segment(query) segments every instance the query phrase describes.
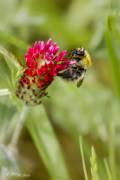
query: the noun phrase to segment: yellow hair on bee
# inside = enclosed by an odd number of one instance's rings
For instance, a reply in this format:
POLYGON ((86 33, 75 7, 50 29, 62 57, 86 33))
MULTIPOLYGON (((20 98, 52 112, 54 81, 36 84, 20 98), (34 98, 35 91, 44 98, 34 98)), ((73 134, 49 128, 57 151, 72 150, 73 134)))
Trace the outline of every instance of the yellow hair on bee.
POLYGON ((90 67, 91 67, 92 63, 91 58, 89 53, 85 50, 85 53, 84 62, 87 69, 90 67))

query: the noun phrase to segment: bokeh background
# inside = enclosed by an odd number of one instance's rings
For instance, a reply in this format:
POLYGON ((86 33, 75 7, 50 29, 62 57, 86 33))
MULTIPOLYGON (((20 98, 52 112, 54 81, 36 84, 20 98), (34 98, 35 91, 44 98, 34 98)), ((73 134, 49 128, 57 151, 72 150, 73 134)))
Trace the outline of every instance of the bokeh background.
POLYGON ((50 37, 60 45, 61 49, 65 49, 69 50, 76 47, 82 46, 86 48, 91 55, 92 61, 92 68, 87 73, 82 86, 78 89, 75 83, 68 83, 58 78, 54 82, 49 89, 50 98, 46 98, 43 105, 31 108, 28 114, 15 152, 9 148, 13 133, 20 115, 19 106, 11 96, 4 96, 4 92, 0 91, 0 159, 1 179, 20 179, 43 180, 47 180, 51 179, 56 180, 87 180, 85 174, 83 166, 83 157, 85 158, 88 179, 97 180, 116 180, 120 179, 120 103, 120 19, 120 1, 114 0, 47 0, 0 0, 0 89, 9 88, 9 85, 12 81, 13 70, 7 64, 5 60, 14 59, 21 63, 24 63, 24 55, 28 47, 37 40, 46 40, 50 37), (21 176, 12 175, 8 177, 4 177, 4 170, 9 170, 10 174, 17 171, 21 176), (84 156, 81 157, 80 146, 84 153, 84 156), (81 136, 82 141, 79 140, 81 136))

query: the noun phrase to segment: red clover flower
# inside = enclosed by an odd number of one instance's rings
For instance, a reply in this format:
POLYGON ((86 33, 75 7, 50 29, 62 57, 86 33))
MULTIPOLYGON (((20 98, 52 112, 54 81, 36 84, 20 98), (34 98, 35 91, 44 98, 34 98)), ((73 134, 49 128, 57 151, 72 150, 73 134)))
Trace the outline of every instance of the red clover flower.
POLYGON ((53 39, 49 39, 47 42, 41 41, 37 41, 32 47, 28 49, 28 51, 25 56, 26 63, 25 67, 23 67, 22 71, 19 72, 19 75, 17 79, 16 94, 20 99, 24 100, 25 103, 31 105, 40 104, 41 102, 42 97, 47 96, 47 94, 46 90, 48 87, 53 81, 59 72, 69 67, 70 62, 68 58, 66 56, 68 51, 64 50, 58 54, 59 48, 59 47, 56 43, 51 40, 53 39))

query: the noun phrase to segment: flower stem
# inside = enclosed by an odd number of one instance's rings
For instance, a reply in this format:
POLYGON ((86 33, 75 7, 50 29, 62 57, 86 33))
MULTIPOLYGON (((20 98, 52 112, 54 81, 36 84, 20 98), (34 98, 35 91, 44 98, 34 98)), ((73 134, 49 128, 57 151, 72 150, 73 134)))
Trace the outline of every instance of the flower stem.
MULTIPOLYGON (((27 118, 25 118, 28 111, 28 107, 27 106, 23 106, 22 112, 20 114, 19 118, 17 119, 17 123, 14 131, 13 134, 12 138, 10 142, 7 147, 4 145, 3 144, 0 148, 2 148, 10 162, 12 162, 12 164, 14 168, 16 173, 17 173, 21 172, 19 170, 18 164, 17 166, 16 155, 16 151, 17 153, 16 149, 17 145, 22 129, 24 125, 25 119, 27 118)), ((12 171, 9 169, 9 165, 7 168, 7 166, 5 167, 3 166, 0 171, 0 179, 3 180, 9 180, 11 179, 9 175, 9 173, 12 171)))
POLYGON ((13 149, 15 149, 17 145, 21 132, 24 125, 25 119, 27 118, 25 118, 28 111, 28 107, 25 105, 23 108, 23 109, 18 120, 15 130, 14 130, 12 138, 10 143, 9 146, 10 147, 13 149))

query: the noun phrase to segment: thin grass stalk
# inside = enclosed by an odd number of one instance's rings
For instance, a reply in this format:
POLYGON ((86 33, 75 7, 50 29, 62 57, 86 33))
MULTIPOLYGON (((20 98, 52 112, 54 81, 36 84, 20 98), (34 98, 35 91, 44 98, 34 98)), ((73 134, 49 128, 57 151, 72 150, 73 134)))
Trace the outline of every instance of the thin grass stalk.
POLYGON ((116 177, 116 167, 115 152, 115 127, 113 121, 110 122, 110 128, 109 126, 110 130, 109 144, 108 148, 110 149, 108 149, 109 153, 109 160, 111 172, 113 180, 117 180, 116 177))
POLYGON ((104 159, 104 163, 107 175, 108 179, 109 180, 113 180, 112 177, 112 176, 108 163, 106 159, 104 159))
POLYGON ((86 164, 85 163, 85 159, 84 155, 82 142, 82 138, 80 136, 79 141, 80 145, 80 149, 82 161, 84 174, 85 176, 85 180, 89 180, 87 172, 86 164))

